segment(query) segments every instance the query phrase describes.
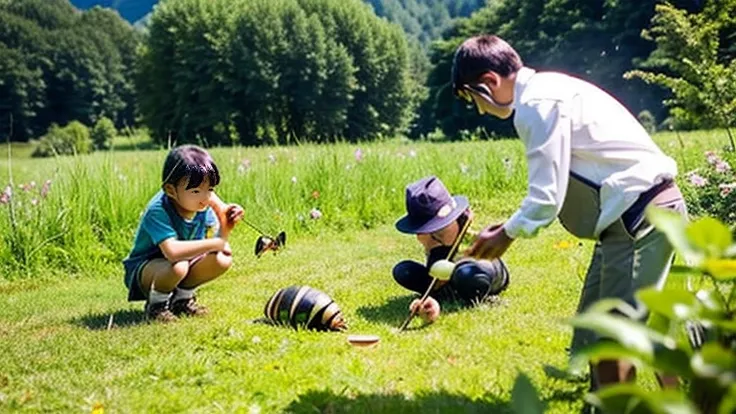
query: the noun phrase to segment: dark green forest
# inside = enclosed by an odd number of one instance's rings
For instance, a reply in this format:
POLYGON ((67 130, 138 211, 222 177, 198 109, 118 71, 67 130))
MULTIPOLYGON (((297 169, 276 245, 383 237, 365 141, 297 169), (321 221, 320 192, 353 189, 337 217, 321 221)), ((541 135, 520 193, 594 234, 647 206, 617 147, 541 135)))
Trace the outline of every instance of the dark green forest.
POLYGON ((365 140, 402 135, 440 139, 489 138, 514 135, 510 123, 480 116, 452 96, 448 87, 452 53, 467 36, 492 32, 506 38, 520 53, 526 64, 536 69, 565 71, 600 85, 625 104, 636 116, 646 111, 651 127, 689 129, 733 125, 736 121, 736 0, 613 1, 609 0, 343 0, 163 0, 151 14, 154 0, 85 1, 51 0, 0 0, 0 131, 18 142, 41 137, 53 125, 64 125, 76 120, 90 127, 103 118, 110 118, 116 127, 146 127, 156 141, 195 142, 212 145, 248 145, 365 140), (146 15, 145 30, 138 30, 130 23, 146 15))

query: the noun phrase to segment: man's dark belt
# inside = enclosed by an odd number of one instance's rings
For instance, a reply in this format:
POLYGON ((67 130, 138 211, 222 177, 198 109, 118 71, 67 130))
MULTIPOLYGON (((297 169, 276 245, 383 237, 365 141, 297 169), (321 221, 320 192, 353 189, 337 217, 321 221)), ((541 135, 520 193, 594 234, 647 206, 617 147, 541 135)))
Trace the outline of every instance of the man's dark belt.
POLYGON ((622 214, 621 218, 626 229, 633 234, 641 225, 644 220, 644 213, 646 208, 653 200, 659 196, 670 196, 673 201, 681 199, 682 195, 676 185, 673 179, 668 178, 640 194, 635 203, 622 214))

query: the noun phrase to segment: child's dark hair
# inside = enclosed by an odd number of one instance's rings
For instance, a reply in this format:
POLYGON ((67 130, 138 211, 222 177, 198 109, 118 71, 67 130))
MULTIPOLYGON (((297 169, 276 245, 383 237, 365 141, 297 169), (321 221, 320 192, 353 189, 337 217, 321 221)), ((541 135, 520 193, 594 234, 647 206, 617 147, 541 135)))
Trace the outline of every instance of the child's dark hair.
POLYGON ((492 71, 504 77, 508 76, 519 71, 523 67, 523 63, 517 52, 504 40, 494 35, 483 35, 470 38, 463 42, 457 50, 454 56, 452 70, 452 81, 454 89, 466 84, 477 82, 478 78, 485 72, 492 71))
POLYGON ((178 185, 181 179, 188 178, 187 189, 198 187, 203 181, 206 176, 211 186, 217 186, 220 181, 220 176, 219 171, 215 163, 207 151, 200 147, 193 145, 182 145, 171 150, 165 160, 162 175, 162 186, 166 184, 178 185))

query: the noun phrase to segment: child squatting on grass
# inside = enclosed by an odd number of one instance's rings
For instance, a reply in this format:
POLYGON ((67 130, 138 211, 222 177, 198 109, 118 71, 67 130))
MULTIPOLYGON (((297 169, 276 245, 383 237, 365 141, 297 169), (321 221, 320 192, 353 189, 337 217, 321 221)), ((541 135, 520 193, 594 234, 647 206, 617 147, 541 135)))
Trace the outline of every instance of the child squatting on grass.
POLYGON ((208 152, 198 146, 184 145, 171 150, 164 163, 162 177, 162 189, 151 199, 142 215, 131 252, 123 262, 125 270, 124 282, 129 291, 128 301, 146 300, 145 311, 147 319, 162 322, 172 322, 179 316, 197 316, 207 314, 207 309, 196 302, 195 289, 221 275, 232 265, 232 252, 227 240, 234 226, 243 217, 243 209, 238 204, 224 204, 213 191, 220 182, 219 170, 208 152))
MULTIPOLYGON (((525 146, 528 165, 528 194, 517 211, 503 224, 489 226, 482 230, 467 253, 475 257, 491 259, 501 257, 515 239, 532 237, 558 217, 565 228, 579 238, 597 240, 581 294, 578 313, 602 298, 620 298, 643 312, 645 308, 635 300, 634 294, 637 289, 653 286, 661 289, 665 283, 673 257, 673 249, 664 234, 648 223, 644 215, 645 208, 654 205, 674 210, 686 217, 686 205, 674 179, 677 173, 676 163, 659 149, 634 116, 615 99, 594 85, 561 73, 539 72, 524 66, 517 52, 508 44, 496 36, 485 35, 467 39, 457 50, 453 61, 452 82, 455 95, 476 106, 480 114, 489 114, 502 119, 513 117, 515 128, 525 146)), ((632 365, 620 360, 605 360, 591 367, 591 385, 594 389, 609 384, 634 380, 636 374, 632 365)), ((591 332, 576 329, 573 336, 572 351, 598 340, 591 332)))
MULTIPOLYGON (((407 214, 396 222, 396 227, 401 233, 414 234, 424 248, 427 259, 426 265, 410 260, 400 261, 393 269, 393 277, 400 285, 421 295, 428 289, 432 281, 429 270, 436 261, 443 259, 447 259, 453 245, 464 236, 473 218, 467 197, 459 195, 452 197, 440 179, 434 176, 428 176, 408 185, 405 192, 405 201, 407 214)), ((465 258, 457 261, 449 281, 438 281, 427 299, 418 313, 425 321, 431 322, 437 319, 440 313, 439 301, 459 301, 469 304, 480 302, 489 296, 498 295, 507 288, 509 281, 509 274, 503 262, 499 258, 493 261, 465 258)), ((410 306, 410 311, 421 304, 417 298, 410 306)))

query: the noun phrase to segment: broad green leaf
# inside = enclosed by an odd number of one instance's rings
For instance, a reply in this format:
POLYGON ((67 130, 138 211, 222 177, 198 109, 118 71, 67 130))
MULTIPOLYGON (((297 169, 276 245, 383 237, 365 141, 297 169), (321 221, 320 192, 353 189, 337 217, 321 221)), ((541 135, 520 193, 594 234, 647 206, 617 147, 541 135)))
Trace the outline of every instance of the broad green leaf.
POLYGON ((727 281, 736 279, 736 259, 706 259, 702 265, 702 269, 716 279, 720 281, 727 281))
POLYGON ((671 390, 662 390, 654 391, 648 390, 634 384, 616 384, 604 388, 587 398, 590 403, 601 408, 606 412, 615 413, 645 412, 675 414, 695 414, 699 412, 682 392, 671 390), (641 405, 646 405, 646 409, 642 409, 641 405))
POLYGON ((608 341, 598 341, 582 348, 574 354, 570 361, 570 370, 574 373, 580 372, 586 368, 590 362, 596 362, 602 360, 617 359, 626 360, 638 366, 646 365, 652 361, 652 357, 641 353, 634 349, 628 348, 616 342, 608 341))
POLYGON ((724 396, 718 409, 718 414, 731 414, 736 412, 736 385, 730 386, 728 392, 724 396))
POLYGON ((674 374, 682 378, 693 378, 693 372, 690 364, 691 352, 689 347, 684 349, 681 348, 671 349, 661 346, 655 347, 653 360, 649 365, 656 371, 669 374, 674 374))
POLYGON ((696 293, 696 297, 704 307, 715 314, 722 315, 725 311, 725 305, 720 295, 716 294, 714 291, 701 289, 696 293))
POLYGON ((698 251, 696 247, 692 245, 686 232, 687 222, 680 214, 666 209, 650 206, 645 211, 647 219, 652 225, 665 234, 676 251, 681 254, 687 263, 692 265, 696 265, 702 260, 703 256, 702 252, 698 251))
POLYGON ((534 386, 529 378, 525 374, 521 373, 516 378, 512 391, 512 406, 515 413, 520 414, 540 414, 545 412, 537 390, 534 386))
POLYGON ((700 376, 706 378, 716 378, 720 380, 723 385, 730 384, 735 382, 734 373, 736 370, 736 355, 723 347, 717 343, 710 342, 705 344, 699 351, 694 354, 691 360, 691 365, 695 373, 700 376))
POLYGON ((729 248, 728 247, 724 253, 724 257, 727 257, 732 258, 736 257, 736 244, 733 245, 732 244, 729 248))
POLYGON ((620 299, 615 299, 610 298, 606 299, 602 299, 589 306, 586 312, 597 313, 607 313, 615 310, 632 319, 637 319, 646 315, 646 309, 638 310, 636 309, 628 303, 620 299))
POLYGON ((709 217, 704 217, 687 226, 685 230, 690 243, 697 248, 706 252, 707 256, 713 258, 720 258, 731 245, 733 241, 731 232, 728 227, 716 219, 709 217))
POLYGON ((677 344, 673 339, 655 331, 636 321, 626 318, 605 313, 587 312, 587 311, 570 320, 569 324, 573 326, 592 330, 601 336, 612 339, 629 349, 633 350, 643 357, 648 359, 652 357, 653 349, 653 342, 660 343, 672 348, 677 344))
POLYGON ((636 292, 636 297, 641 301, 652 311, 666 316, 672 319, 681 320, 692 319, 700 314, 702 307, 694 294, 683 290, 667 290, 661 291, 655 288, 646 288, 636 292))

